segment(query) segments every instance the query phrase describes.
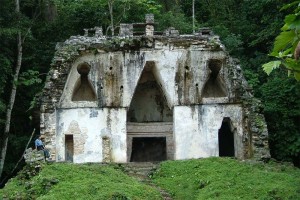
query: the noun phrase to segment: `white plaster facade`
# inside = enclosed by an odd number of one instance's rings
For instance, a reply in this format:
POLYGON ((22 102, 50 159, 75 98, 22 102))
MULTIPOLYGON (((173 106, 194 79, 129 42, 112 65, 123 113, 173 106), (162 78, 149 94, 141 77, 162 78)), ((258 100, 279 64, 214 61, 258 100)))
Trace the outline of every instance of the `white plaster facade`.
POLYGON ((221 127, 223 119, 226 117, 230 117, 234 130, 234 134, 235 156, 238 158, 244 158, 242 150, 243 148, 243 129, 242 124, 243 114, 241 106, 237 105, 224 105, 213 104, 209 105, 189 106, 176 106, 174 109, 174 135, 176 147, 175 154, 175 159, 188 159, 206 157, 219 156, 219 149, 218 132, 221 127))
MULTIPOLYGON (((268 154, 268 150, 264 153, 255 150, 255 146, 251 138, 257 133, 252 133, 249 128, 253 119, 248 116, 252 113, 241 100, 241 96, 245 95, 252 98, 245 88, 245 82, 238 65, 234 63, 221 46, 215 47, 215 36, 197 38, 192 36, 180 38, 158 37, 150 37, 136 50, 128 50, 122 49, 122 42, 118 50, 108 50, 104 48, 106 39, 96 42, 92 48, 98 52, 93 52, 84 43, 67 41, 63 47, 59 49, 45 87, 41 108, 41 133, 46 136, 46 143, 51 152, 53 160, 60 161, 66 161, 66 135, 72 135, 74 148, 73 153, 73 162, 77 163, 94 162, 129 162, 133 137, 166 137, 167 159, 186 159, 219 156, 219 145, 218 134, 224 119, 230 119, 230 127, 234 140, 234 156, 241 159, 252 157, 256 155, 263 157, 268 154), (133 122, 127 117, 137 86, 145 82, 142 77, 145 72, 152 73, 158 87, 154 92, 160 90, 166 106, 159 105, 170 117, 165 120, 158 120, 156 108, 147 106, 147 100, 144 107, 139 109, 139 116, 134 116, 140 120, 142 129, 140 133, 133 130, 128 131, 128 125, 133 122), (88 78, 97 97, 95 101, 71 101, 75 86, 81 76, 78 71, 78 66, 85 62, 90 68, 88 78), (213 75, 218 82, 215 87, 223 86, 225 95, 204 98, 204 87, 213 75), (81 53, 77 53, 62 61, 60 56, 65 51, 64 47, 70 48, 79 44, 81 53), (242 94, 237 92, 236 87, 243 88, 242 94), (109 140, 108 146, 104 146, 103 140, 109 140), (212 62, 217 64, 218 71, 214 69, 212 62), (109 159, 105 158, 104 152, 109 153, 109 159), (145 114, 142 121, 141 112, 145 114)), ((265 123, 262 129, 266 132, 265 123)), ((267 143, 265 143, 264 149, 267 149, 267 143)), ((78 47, 74 52, 79 52, 78 47)))
POLYGON ((116 162, 126 162, 126 109, 105 109, 77 108, 79 109, 67 109, 69 110, 59 109, 56 111, 57 125, 57 132, 55 144, 56 144, 56 161, 65 161, 65 135, 73 135, 74 139, 74 153, 73 160, 75 163, 94 162, 102 162, 103 155, 102 154, 102 138, 105 136, 111 138, 111 158, 116 162), (82 147, 78 146, 82 145, 82 147))

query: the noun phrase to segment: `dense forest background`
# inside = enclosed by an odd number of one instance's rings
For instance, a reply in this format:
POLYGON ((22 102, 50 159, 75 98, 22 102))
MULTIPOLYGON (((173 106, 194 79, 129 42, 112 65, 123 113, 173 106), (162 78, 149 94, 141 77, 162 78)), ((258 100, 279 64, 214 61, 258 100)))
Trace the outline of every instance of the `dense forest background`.
MULTIPOLYGON (((83 29, 101 25, 105 34, 112 35, 111 18, 115 27, 120 23, 143 22, 145 14, 154 13, 159 30, 163 30, 170 26, 174 27, 182 33, 192 33, 193 29, 192 16, 193 16, 192 7, 193 0, 14 0, 0 0, 0 103, 0 125, 1 129, 0 138, 0 151, 3 152, 5 138, 8 137, 7 151, 2 179, 9 175, 22 154, 34 128, 38 135, 39 127, 39 116, 38 109, 34 106, 38 103, 34 96, 41 91, 55 51, 56 42, 62 42, 73 35, 83 35, 83 29), (11 105, 11 95, 14 88, 17 90, 8 132, 4 130, 7 125, 7 112, 11 105), (19 64, 20 72, 17 79, 15 75, 19 64), (20 55, 20 44, 22 50, 20 55)), ((268 55, 272 49, 275 37, 280 33, 280 29, 283 25, 285 16, 292 12, 294 8, 290 8, 280 11, 282 7, 292 2, 285 0, 195 0, 195 24, 196 30, 201 27, 210 27, 221 39, 231 56, 238 58, 248 81, 254 89, 254 95, 262 101, 268 126, 270 147, 272 157, 281 161, 290 161, 300 167, 300 83, 294 79, 287 76, 287 69, 281 68, 268 75, 262 70, 262 65, 271 59, 268 55)))

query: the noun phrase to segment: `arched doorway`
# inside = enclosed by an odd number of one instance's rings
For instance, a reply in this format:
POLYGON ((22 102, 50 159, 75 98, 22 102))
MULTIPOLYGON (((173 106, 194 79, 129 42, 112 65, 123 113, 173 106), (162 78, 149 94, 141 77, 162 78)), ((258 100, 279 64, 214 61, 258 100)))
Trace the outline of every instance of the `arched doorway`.
POLYGON ((73 162, 74 148, 74 144, 73 135, 65 135, 65 160, 68 161, 73 162))
POLYGON ((220 128, 218 133, 219 149, 219 156, 222 157, 234 157, 235 155, 234 135, 233 131, 233 127, 232 127, 230 118, 227 118, 227 117, 223 119, 222 124, 220 128))

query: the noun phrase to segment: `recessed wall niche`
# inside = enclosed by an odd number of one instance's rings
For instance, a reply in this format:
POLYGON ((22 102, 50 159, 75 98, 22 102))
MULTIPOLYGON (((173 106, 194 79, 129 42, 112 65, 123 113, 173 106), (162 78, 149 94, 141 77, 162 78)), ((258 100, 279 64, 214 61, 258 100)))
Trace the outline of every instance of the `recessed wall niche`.
POLYGON ((209 73, 209 77, 204 87, 203 92, 203 97, 207 98, 214 97, 226 97, 227 95, 227 90, 224 81, 220 75, 220 71, 222 67, 222 60, 212 59, 208 61, 208 67, 210 71, 209 73))
POLYGON ((129 110, 127 114, 127 120, 130 122, 146 123, 151 122, 171 122, 173 119, 173 115, 172 110, 168 107, 166 99, 162 90, 154 75, 153 71, 155 70, 154 67, 155 66, 154 62, 147 62, 139 80, 138 84, 135 90, 129 110))
POLYGON ((77 66, 77 71, 80 75, 79 79, 77 80, 73 90, 72 101, 96 101, 96 94, 92 84, 91 83, 88 77, 88 75, 90 71, 90 65, 87 63, 82 63, 77 66))

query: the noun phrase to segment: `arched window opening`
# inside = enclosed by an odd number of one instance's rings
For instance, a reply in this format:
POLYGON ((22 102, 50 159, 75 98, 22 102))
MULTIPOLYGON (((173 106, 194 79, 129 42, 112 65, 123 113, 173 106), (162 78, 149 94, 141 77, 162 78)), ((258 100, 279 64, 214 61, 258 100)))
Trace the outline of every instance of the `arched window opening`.
POLYGON ((75 85, 73 94, 72 99, 72 101, 96 101, 96 94, 94 89, 91 83, 88 78, 88 75, 90 71, 90 67, 89 64, 85 63, 83 63, 78 65, 77 70, 80 75, 80 77, 77 81, 75 85))
POLYGON ((222 67, 222 62, 219 60, 213 59, 208 61, 208 67, 210 71, 209 77, 204 87, 203 92, 203 97, 225 97, 227 96, 227 92, 226 87, 224 81, 220 76, 219 73, 222 67))
POLYGON ((218 133, 219 149, 219 156, 222 157, 234 157, 235 155, 234 138, 234 134, 232 130, 230 118, 224 118, 222 122, 221 128, 220 128, 218 133))

